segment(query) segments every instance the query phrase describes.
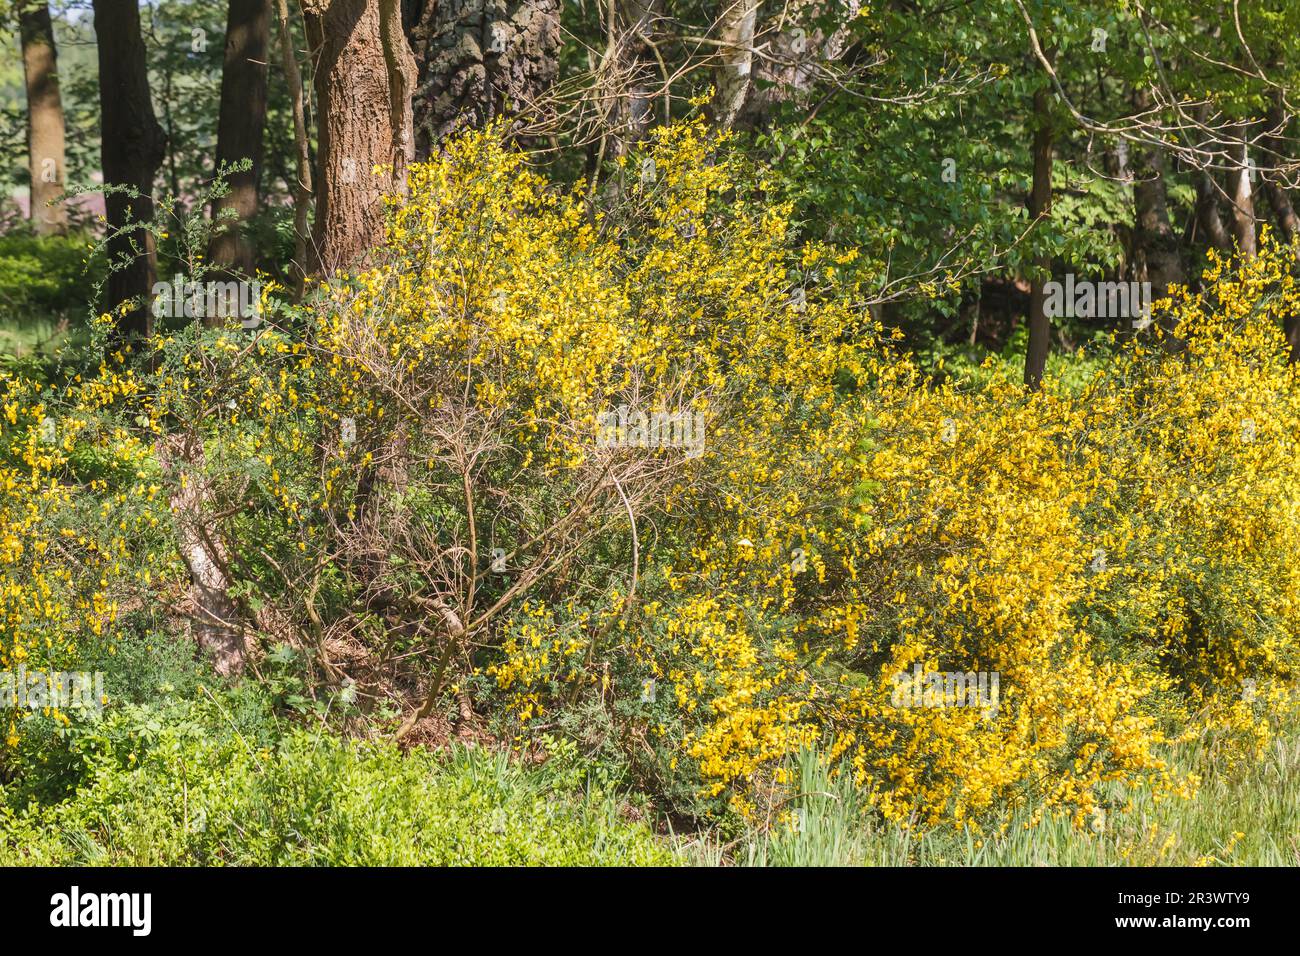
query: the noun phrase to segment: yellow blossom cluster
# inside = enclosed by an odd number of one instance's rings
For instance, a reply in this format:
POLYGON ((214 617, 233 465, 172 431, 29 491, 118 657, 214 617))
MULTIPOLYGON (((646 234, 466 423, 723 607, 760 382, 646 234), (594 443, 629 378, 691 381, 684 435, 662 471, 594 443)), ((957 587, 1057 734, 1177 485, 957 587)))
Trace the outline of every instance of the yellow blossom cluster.
MULTIPOLYGON (((695 364, 717 368, 708 449, 694 474, 663 503, 676 543, 652 556, 663 586, 586 678, 604 686, 610 661, 622 657, 635 674, 667 680, 683 757, 693 760, 705 791, 748 809, 798 750, 818 744, 837 766, 847 766, 879 812, 902 823, 968 822, 1021 803, 1070 810, 1080 822, 1096 811, 1107 780, 1186 794, 1196 780, 1174 777, 1158 755, 1165 741, 1227 727, 1252 751, 1296 698, 1297 613, 1294 553, 1300 544, 1300 462, 1295 453, 1300 407, 1280 328, 1297 307, 1286 251, 1271 245, 1252 263, 1214 263, 1200 292, 1162 302, 1161 321, 1172 328, 1116 342, 1113 363, 1080 391, 1054 382, 1035 394, 987 369, 984 385, 934 384, 870 333, 840 296, 794 296, 790 287, 819 272, 832 279, 844 256, 825 249, 802 250, 792 269, 779 213, 732 210, 758 227, 738 271, 728 243, 694 244, 688 264, 675 258, 675 282, 718 286, 718 299, 654 331, 659 354, 675 357, 685 330, 695 364), (932 706, 897 691, 917 668, 923 674, 997 675, 997 707, 932 706)), ((580 679, 540 631, 530 643, 512 642, 493 672, 533 716, 546 708, 538 688, 580 679)), ((664 717, 647 716, 647 730, 664 734, 664 717)))
MULTIPOLYGON (((38 674, 75 665, 82 644, 90 640, 112 649, 114 628, 125 603, 140 587, 159 586, 175 568, 175 552, 169 543, 167 507, 149 439, 154 422, 149 418, 142 380, 132 372, 101 366, 95 374, 52 384, 13 373, 0 378, 0 670, 38 674), (143 424, 123 425, 137 411, 143 424)), ((8 746, 16 746, 24 714, 11 709, 12 702, 0 701, 8 746)), ((66 721, 67 716, 47 707, 44 713, 66 721)))

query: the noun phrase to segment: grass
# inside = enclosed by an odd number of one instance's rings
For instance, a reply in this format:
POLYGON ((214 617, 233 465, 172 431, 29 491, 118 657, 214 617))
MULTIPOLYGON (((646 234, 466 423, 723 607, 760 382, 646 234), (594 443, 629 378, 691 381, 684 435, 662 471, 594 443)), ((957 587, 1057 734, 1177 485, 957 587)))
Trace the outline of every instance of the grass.
POLYGON ((1112 790, 1113 810, 1102 827, 1079 829, 1063 816, 1028 825, 1027 813, 1012 814, 1003 833, 983 836, 952 830, 913 832, 879 821, 842 779, 831 779, 813 754, 799 759, 798 832, 782 825, 748 832, 727 845, 711 834, 690 839, 656 836, 646 825, 628 820, 614 794, 566 792, 546 772, 525 768, 501 752, 460 748, 443 753, 411 751, 296 730, 277 740, 229 725, 232 732, 215 734, 210 721, 141 708, 122 717, 127 730, 109 728, 77 751, 86 756, 80 784, 62 796, 38 799, 0 785, 0 865, 539 865, 996 866, 1300 865, 1300 733, 1279 736, 1256 763, 1231 767, 1215 747, 1183 745, 1172 753, 1181 768, 1203 774, 1196 796, 1155 801, 1147 790, 1112 790))
POLYGON ((1170 753, 1177 766, 1201 774, 1202 785, 1193 797, 1155 801, 1148 790, 1112 790, 1112 805, 1128 807, 1111 813, 1096 829, 1077 829, 1068 818, 1048 818, 1031 825, 1027 813, 1012 814, 1003 833, 983 837, 947 829, 915 834, 877 820, 864 809, 850 786, 831 780, 813 755, 804 755, 799 764, 801 798, 791 805, 802 811, 797 833, 788 827, 770 827, 766 832, 752 831, 730 846, 706 839, 679 844, 680 852, 703 865, 796 866, 1149 866, 1221 865, 1300 866, 1300 728, 1292 727, 1272 743, 1259 761, 1242 766, 1230 764, 1214 744, 1182 745, 1170 753))
POLYGON ((728 841, 715 830, 687 838, 656 832, 640 819, 654 817, 645 801, 618 791, 616 781, 592 783, 590 767, 548 743, 552 758, 538 768, 483 747, 403 752, 388 744, 344 739, 330 732, 284 723, 264 689, 250 683, 212 693, 189 649, 141 621, 138 635, 114 644, 115 669, 90 656, 86 667, 104 667, 117 682, 107 689, 116 704, 97 720, 78 720, 69 728, 33 714, 16 750, 0 752, 0 865, 532 865, 997 866, 1300 865, 1300 723, 1287 727, 1255 762, 1229 759, 1230 750, 1212 738, 1171 747, 1165 757, 1181 772, 1197 774, 1203 782, 1193 797, 1155 800, 1148 789, 1125 790, 1115 783, 1106 797, 1111 810, 1097 830, 1076 828, 1068 818, 1048 818, 1029 826, 1028 812, 1013 813, 1002 832, 978 836, 952 829, 912 832, 880 820, 843 779, 832 779, 813 753, 797 762, 797 795, 787 806, 797 811, 798 833, 784 825, 749 830, 728 841))

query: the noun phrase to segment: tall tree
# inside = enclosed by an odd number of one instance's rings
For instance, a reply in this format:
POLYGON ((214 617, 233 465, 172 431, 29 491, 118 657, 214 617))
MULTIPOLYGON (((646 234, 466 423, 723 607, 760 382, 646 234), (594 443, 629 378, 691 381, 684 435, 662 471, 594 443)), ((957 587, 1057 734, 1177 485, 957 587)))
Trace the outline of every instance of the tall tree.
POLYGON ((406 186, 405 169, 415 156, 413 105, 413 95, 418 76, 418 68, 404 31, 401 0, 379 0, 381 45, 388 74, 391 139, 391 159, 394 181, 403 194, 406 186))
POLYGON ((65 126, 57 67, 56 46, 48 4, 41 0, 36 3, 24 4, 19 11, 19 26, 28 110, 27 135, 30 183, 30 201, 29 216, 39 236, 66 232, 68 219, 66 206, 58 200, 64 190, 65 176, 65 126))
POLYGON ((1204 241, 1217 250, 1225 252, 1232 249, 1232 238, 1224 225, 1220 209, 1220 195, 1222 191, 1209 169, 1200 169, 1194 173, 1196 193, 1196 221, 1200 230, 1204 235, 1204 241))
MULTIPOLYGON (((620 155, 645 136, 654 116, 654 105, 652 101, 653 69, 652 39, 658 21, 663 15, 663 0, 628 0, 617 5, 614 26, 618 63, 615 72, 619 88, 614 90, 615 155, 620 155)), ((664 120, 669 119, 665 110, 664 120)))
POLYGON ((1232 209, 1233 234, 1238 250, 1245 259, 1253 258, 1256 253, 1256 222, 1252 179, 1253 175, 1250 153, 1250 123, 1241 123, 1234 126, 1235 140, 1232 144, 1234 165, 1229 178, 1232 209))
POLYGON ((295 294, 300 297, 303 292, 309 263, 308 254, 309 232, 308 219, 313 192, 310 149, 306 123, 305 93, 294 47, 293 34, 287 0, 277 0, 277 14, 282 65, 290 96, 290 107, 293 120, 295 151, 295 180, 293 190, 295 237, 294 268, 295 294))
POLYGON ((420 155, 425 155, 445 139, 464 129, 480 127, 497 117, 536 112, 558 73, 561 0, 421 0, 421 10, 410 36, 419 66, 419 80, 413 108, 420 155))
MULTIPOLYGON (((1217 250, 1226 252, 1232 249, 1232 239, 1223 222, 1220 210, 1220 199, 1223 191, 1219 186, 1209 165, 1205 163, 1193 173, 1196 195, 1196 224, 1204 236, 1204 241, 1217 250)), ((1207 123, 1209 116, 1208 104, 1202 104, 1196 108, 1193 114, 1197 123, 1203 125, 1207 123)))
POLYGON ((1262 164, 1262 191, 1272 211, 1278 228, 1285 242, 1291 243, 1300 237, 1300 219, 1289 196, 1284 179, 1278 168, 1283 158, 1287 156, 1288 131, 1291 118, 1285 110, 1280 91, 1272 98, 1266 116, 1266 131, 1262 144, 1265 160, 1262 164))
POLYGON ((388 22, 381 11, 381 0, 302 0, 308 42, 315 55, 314 70, 319 144, 315 180, 317 194, 310 271, 323 274, 355 263, 381 238, 383 222, 382 196, 394 191, 394 158, 403 151, 401 122, 393 119, 406 113, 402 89, 390 74, 389 56, 401 57, 401 50, 386 51, 384 24, 388 22), (376 167, 388 170, 376 174, 376 167))
POLYGON ((753 66, 754 80, 743 108, 743 124, 756 126, 766 124, 779 104, 806 100, 830 66, 842 59, 852 40, 851 28, 860 11, 860 0, 790 0, 755 38, 766 52, 753 66))
POLYGON ((145 48, 141 33, 137 0, 93 0, 100 82, 102 170, 106 186, 121 187, 130 192, 109 189, 106 199, 106 215, 110 236, 108 248, 111 269, 107 285, 109 309, 135 298, 139 301, 119 322, 119 331, 125 335, 148 334, 152 324, 148 301, 156 275, 156 253, 152 231, 137 226, 153 222, 154 208, 152 192, 156 174, 164 154, 165 136, 156 119, 150 95, 145 48))
POLYGON ((229 0, 218 122, 216 165, 218 171, 244 160, 249 160, 250 169, 228 174, 229 192, 213 202, 212 219, 224 221, 211 241, 208 260, 219 269, 247 275, 255 271, 254 249, 244 233, 244 223, 257 212, 263 153, 263 135, 267 111, 268 57, 271 13, 269 0, 229 0))

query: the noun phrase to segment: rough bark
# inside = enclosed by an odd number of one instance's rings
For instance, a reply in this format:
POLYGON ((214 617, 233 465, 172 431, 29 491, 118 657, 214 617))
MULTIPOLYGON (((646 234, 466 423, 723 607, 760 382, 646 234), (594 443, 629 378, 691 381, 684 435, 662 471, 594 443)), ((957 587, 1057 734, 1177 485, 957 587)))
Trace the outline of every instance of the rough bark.
POLYGON ((94 0, 94 24, 97 38, 101 114, 102 166, 105 183, 130 189, 133 195, 110 191, 105 200, 107 224, 111 234, 107 250, 111 262, 118 267, 110 273, 107 284, 107 308, 113 309, 133 298, 137 304, 118 320, 118 332, 125 337, 147 334, 151 328, 150 298, 157 269, 153 235, 143 227, 121 232, 128 224, 151 223, 154 213, 152 191, 156 174, 164 154, 165 136, 155 116, 149 90, 145 45, 141 35, 138 3, 133 0, 94 0))
POLYGON ((727 129, 734 125, 740 115, 751 89, 758 4, 757 0, 720 0, 722 6, 717 21, 717 38, 720 44, 719 62, 714 75, 715 93, 712 105, 713 120, 719 128, 727 129))
POLYGON ((560 0, 426 0, 410 36, 418 65, 418 87, 413 103, 418 155, 427 155, 446 139, 466 129, 479 128, 498 117, 532 115, 543 109, 542 100, 556 79, 560 41, 560 0))
POLYGON ((392 132, 391 160, 394 180, 401 191, 405 192, 405 169, 415 156, 415 144, 413 124, 413 95, 418 76, 417 64, 403 30, 401 0, 380 0, 381 41, 390 89, 390 125, 392 132))
MULTIPOLYGON (((1033 176, 1029 206, 1030 217, 1033 222, 1043 221, 1050 213, 1052 200, 1051 179, 1053 160, 1053 134, 1050 112, 1050 88, 1044 83, 1034 93, 1035 128, 1032 147, 1033 163, 1033 176)), ((1031 284, 1028 324, 1029 334, 1024 374, 1025 385, 1034 390, 1040 387, 1050 346, 1051 322, 1046 310, 1045 278, 1050 272, 1051 256, 1042 256, 1037 263, 1039 274, 1031 284)))
POLYGON ((616 105, 613 119, 614 155, 622 155, 633 145, 644 138, 654 118, 653 94, 655 82, 656 62, 652 45, 657 22, 663 17, 662 0, 628 0, 616 8, 616 67, 614 71, 618 88, 611 91, 616 105))
POLYGON ((323 275, 358 263, 383 236, 383 196, 392 190, 393 129, 389 74, 383 47, 379 0, 304 0, 303 6, 308 42, 315 54, 314 73, 318 122, 317 191, 310 271, 323 275), (374 173, 375 167, 389 167, 389 172, 374 173))
POLYGON ((222 272, 251 275, 255 268, 254 250, 243 229, 244 224, 258 210, 263 154, 263 135, 267 110, 268 56, 270 37, 270 0, 229 0, 218 122, 216 170, 246 159, 252 164, 247 171, 228 174, 229 193, 212 203, 213 222, 223 221, 209 246, 209 261, 222 272))
POLYGON ((36 5, 22 7, 18 16, 28 109, 27 140, 29 158, 30 192, 29 217, 38 235, 62 234, 68 227, 67 209, 59 199, 65 188, 65 126, 57 67, 56 46, 48 5, 43 2, 36 5))

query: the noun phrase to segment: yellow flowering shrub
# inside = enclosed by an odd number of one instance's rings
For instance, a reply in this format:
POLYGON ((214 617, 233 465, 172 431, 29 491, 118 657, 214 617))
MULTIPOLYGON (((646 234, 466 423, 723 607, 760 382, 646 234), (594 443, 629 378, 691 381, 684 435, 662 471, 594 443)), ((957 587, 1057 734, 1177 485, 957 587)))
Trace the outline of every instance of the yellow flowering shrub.
MULTIPOLYGON (((387 238, 366 269, 323 282, 308 302, 255 329, 184 330, 159 343, 144 412, 152 429, 189 429, 202 440, 190 463, 197 516, 252 635, 305 651, 313 687, 354 680, 375 724, 405 735, 427 717, 489 710, 494 729, 528 748, 536 735, 582 716, 642 783, 693 812, 730 806, 758 817, 780 812, 793 756, 815 747, 887 818, 911 825, 984 821, 1016 805, 1089 817, 1112 780, 1174 794, 1195 786, 1162 763, 1159 746, 1170 738, 1222 730, 1248 754, 1293 700, 1300 487, 1294 444, 1300 412, 1278 325, 1296 305, 1287 251, 1269 245, 1254 263, 1214 263, 1200 292, 1165 302, 1179 347, 1163 348, 1157 331, 1116 344, 1114 360, 1081 390, 1050 382, 1032 395, 988 366, 980 384, 933 383, 872 324, 852 275, 853 251, 793 244, 787 208, 773 207, 699 121, 656 130, 643 155, 628 160, 617 191, 555 190, 491 132, 464 137, 409 175, 409 195, 392 200, 387 238)), ((4 551, 11 564, 35 558, 27 543, 4 551)), ((41 494, 70 493, 48 477, 41 494)))
POLYGON ((850 309, 813 288, 832 281, 837 261, 816 249, 789 262, 783 210, 752 214, 753 202, 733 193, 734 169, 697 122, 663 131, 639 180, 609 212, 592 208, 582 190, 559 194, 489 134, 463 139, 436 162, 411 168, 409 197, 393 206, 386 245, 364 272, 334 278, 301 314, 257 331, 190 332, 164 345, 160 413, 203 430, 207 520, 251 607, 272 607, 294 642, 310 648, 324 676, 337 676, 333 656, 415 661, 422 693, 449 687, 445 675, 484 676, 506 692, 515 715, 527 718, 604 682, 602 653, 621 653, 663 544, 684 542, 711 510, 731 508, 748 485, 758 490, 789 436, 838 428, 830 442, 853 443, 850 411, 836 407, 836 373, 851 382, 860 371, 850 309), (649 447, 607 433, 619 408, 665 416, 703 442, 649 447), (483 657, 483 644, 506 653, 483 657))
POLYGON ((1077 400, 1089 409, 1087 462, 1094 479, 1090 508, 1095 544, 1110 556, 1106 573, 1098 576, 1091 602, 1098 630, 1114 635, 1113 642, 1142 647, 1176 686, 1187 709, 1205 723, 1239 730, 1258 749, 1268 742, 1268 722, 1294 704, 1300 665, 1299 576, 1292 557, 1300 543, 1300 464, 1296 458, 1300 400, 1282 332, 1284 319, 1300 306, 1290 266, 1294 252, 1266 238, 1260 255, 1246 263, 1212 259, 1199 294, 1182 293, 1167 305, 1179 349, 1171 356, 1142 343, 1125 351, 1113 372, 1077 400))
MULTIPOLYGON (((689 597, 675 625, 691 650, 674 672, 682 703, 715 712, 686 742, 715 793, 781 778, 781 760, 814 741, 844 760, 884 816, 903 822, 961 821, 1018 803, 1069 809, 1081 823, 1095 808, 1103 782, 1116 779, 1182 793, 1196 782, 1172 778, 1154 748, 1169 737, 1226 728, 1256 754, 1296 696, 1297 636, 1295 553, 1300 482, 1294 442, 1300 426, 1293 369, 1286 364, 1281 319, 1297 308, 1288 250, 1269 245, 1258 259, 1234 269, 1218 262, 1205 274, 1205 292, 1166 302, 1181 346, 1172 354, 1145 339, 1130 340, 1107 370, 1076 395, 1057 385, 1034 395, 992 373, 980 388, 930 387, 903 360, 874 367, 872 382, 853 400, 862 434, 853 500, 811 493, 796 506, 759 508, 763 521, 723 527, 701 560, 721 569, 706 595, 689 597), (898 696, 896 677, 923 672, 998 674, 998 707, 916 706, 916 697, 898 696), (796 545, 809 555, 797 575, 789 556, 796 545), (739 586, 743 597, 731 602, 718 598, 739 586)), ((810 492, 830 464, 822 448, 788 445, 783 463, 810 492)))
MULTIPOLYGON (((142 587, 160 584, 174 568, 174 552, 168 543, 166 505, 152 460, 149 428, 122 424, 147 405, 142 378, 128 371, 100 366, 93 375, 51 384, 8 372, 0 379, 0 671, 36 675, 75 667, 86 642, 110 645, 119 615, 142 587)), ((14 701, 0 701, 7 745, 17 745, 23 719, 32 714, 11 708, 14 701)), ((67 721, 54 706, 37 711, 67 721)))

